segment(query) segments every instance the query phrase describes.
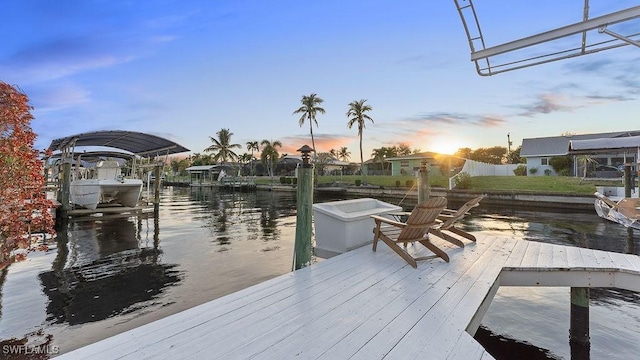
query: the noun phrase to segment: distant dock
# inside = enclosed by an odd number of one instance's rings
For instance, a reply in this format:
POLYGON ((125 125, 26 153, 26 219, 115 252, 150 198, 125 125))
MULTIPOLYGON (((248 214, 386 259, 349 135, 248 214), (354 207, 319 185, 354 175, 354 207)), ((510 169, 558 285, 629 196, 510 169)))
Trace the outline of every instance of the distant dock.
POLYGON ((616 287, 640 292, 640 257, 631 255, 476 234, 478 241, 457 249, 435 239, 451 258, 450 264, 436 258, 420 262, 415 270, 382 243, 376 253, 366 246, 320 262, 311 266, 273 279, 62 355, 60 359, 90 358, 95 359, 192 359, 196 358, 217 359, 287 359, 291 358, 308 359, 490 359, 494 358, 472 337, 499 286, 616 287))

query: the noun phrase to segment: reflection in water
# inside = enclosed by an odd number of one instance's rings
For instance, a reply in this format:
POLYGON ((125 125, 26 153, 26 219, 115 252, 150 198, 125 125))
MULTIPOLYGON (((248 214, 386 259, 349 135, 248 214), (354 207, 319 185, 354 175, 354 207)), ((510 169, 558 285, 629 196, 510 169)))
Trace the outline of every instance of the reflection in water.
POLYGON ((49 300, 46 307, 47 321, 53 324, 66 323, 74 325, 97 321, 145 307, 145 302, 151 301, 167 287, 179 283, 182 277, 173 264, 163 264, 159 261, 162 253, 158 246, 158 241, 153 241, 153 247, 140 246, 140 231, 129 217, 69 223, 67 229, 58 230, 58 252, 51 271, 41 272, 38 276, 41 282, 43 291, 49 300))

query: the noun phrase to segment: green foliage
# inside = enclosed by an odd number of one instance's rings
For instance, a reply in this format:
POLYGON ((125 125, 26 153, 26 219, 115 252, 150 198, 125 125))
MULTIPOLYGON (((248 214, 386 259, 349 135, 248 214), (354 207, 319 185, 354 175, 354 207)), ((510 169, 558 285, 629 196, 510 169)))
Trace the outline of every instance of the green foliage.
POLYGON ((479 148, 473 151, 469 154, 469 158, 472 160, 478 161, 491 164, 503 164, 506 157, 507 151, 507 147, 495 146, 488 148, 479 148))
POLYGON ((401 181, 400 180, 396 180, 395 185, 396 187, 400 187, 401 183, 401 181))
POLYGON ((549 160, 549 164, 553 169, 556 173, 560 174, 565 170, 569 173, 571 168, 573 164, 572 158, 570 156, 566 155, 567 156, 555 156, 550 158, 549 160))
POLYGON ((530 168, 529 171, 530 175, 531 173, 532 175, 537 173, 538 172, 538 168, 537 168, 533 167, 535 168, 530 168))
POLYGON ((569 169, 565 169, 561 170, 558 174, 561 176, 569 176, 570 174, 570 173, 569 169))
POLYGON ((297 183, 297 179, 298 178, 295 177, 291 178, 291 183, 294 185, 298 184, 297 183))
POLYGON ((413 187, 414 181, 412 180, 406 180, 405 185, 408 189, 409 188, 413 187))
POLYGON ((286 177, 282 176, 280 178, 280 184, 286 184, 286 177))
POLYGON ((457 175, 455 179, 456 188, 463 189, 469 189, 471 186, 471 177, 469 173, 465 172, 462 172, 457 175))
POLYGON ((355 182, 355 186, 359 186, 357 187, 361 186, 362 182, 362 180, 360 179, 356 179, 355 182))
POLYGON ((546 169, 545 168, 544 173, 546 176, 550 176, 552 172, 551 169, 546 169))
POLYGON ((526 176, 527 174, 527 169, 526 165, 520 165, 514 170, 513 171, 516 176, 526 176))

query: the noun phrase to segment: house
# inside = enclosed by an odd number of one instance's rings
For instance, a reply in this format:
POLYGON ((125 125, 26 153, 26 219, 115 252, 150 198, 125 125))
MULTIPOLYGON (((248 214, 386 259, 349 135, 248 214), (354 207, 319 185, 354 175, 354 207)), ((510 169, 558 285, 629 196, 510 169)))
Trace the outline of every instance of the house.
POLYGON ((439 160, 442 156, 447 156, 431 152, 424 152, 420 153, 412 154, 404 156, 386 158, 385 161, 391 164, 391 176, 410 175, 415 175, 420 169, 423 162, 427 163, 431 171, 435 170, 440 171, 440 167, 438 166, 439 160))
MULTIPOLYGON (((528 175, 540 176, 541 175, 557 175, 550 162, 553 157, 558 157, 571 156, 573 165, 567 175, 574 176, 581 175, 582 171, 578 168, 579 164, 574 155, 570 154, 569 150, 571 140, 609 139, 634 136, 640 135, 640 131, 622 131, 616 132, 573 135, 565 135, 552 137, 534 138, 523 139, 520 156, 526 159, 528 175)), ((624 150, 613 150, 610 152, 595 152, 589 156, 601 166, 618 167, 625 163, 635 163, 636 155, 636 151, 624 150)))

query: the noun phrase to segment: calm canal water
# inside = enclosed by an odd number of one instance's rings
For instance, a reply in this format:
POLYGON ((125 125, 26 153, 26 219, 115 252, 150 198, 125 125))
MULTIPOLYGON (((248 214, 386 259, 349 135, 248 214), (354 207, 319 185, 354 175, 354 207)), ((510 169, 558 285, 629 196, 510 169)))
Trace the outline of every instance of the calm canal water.
MULTIPOLYGON (((31 344, 46 343, 66 352, 291 271, 295 225, 295 194, 274 192, 234 193, 197 189, 167 187, 162 190, 159 216, 113 217, 70 221, 58 234, 57 244, 48 251, 32 253, 25 262, 14 264, 0 273, 0 341, 28 339, 31 344)), ((497 345, 494 355, 500 359, 520 358, 569 359, 569 288, 500 288, 477 336, 489 349, 497 345)), ((621 226, 602 220, 593 213, 551 213, 498 209, 480 206, 463 223, 465 230, 520 237, 528 240, 638 254, 640 250, 640 234, 627 231, 621 226)), ((591 290, 591 359, 621 359, 638 358, 640 351, 640 294, 613 289, 591 290)), ((317 203, 337 198, 316 198, 317 203)))

